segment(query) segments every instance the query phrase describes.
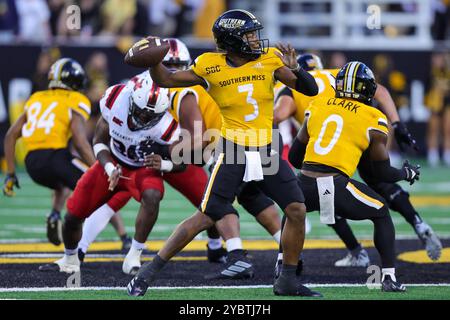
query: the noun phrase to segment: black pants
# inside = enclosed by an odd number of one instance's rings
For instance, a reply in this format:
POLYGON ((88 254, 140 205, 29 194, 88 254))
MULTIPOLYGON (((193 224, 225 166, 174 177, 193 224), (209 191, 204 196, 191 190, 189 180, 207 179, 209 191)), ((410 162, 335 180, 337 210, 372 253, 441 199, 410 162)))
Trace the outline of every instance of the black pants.
MULTIPOLYGON (((381 257, 382 264, 384 268, 390 268, 394 267, 395 257, 395 230, 385 200, 368 186, 360 182, 341 175, 338 175, 333 178, 335 191, 334 200, 335 215, 344 218, 352 220, 371 220, 374 225, 374 243, 381 257)), ((317 182, 315 178, 313 178, 302 175, 299 178, 306 201, 307 212, 320 210, 320 206, 317 182)))
MULTIPOLYGON (((216 221, 221 219, 224 215, 236 212, 232 204, 239 191, 242 184, 245 171, 245 158, 244 151, 247 149, 232 142, 221 138, 215 150, 216 158, 216 162, 207 185, 200 210, 216 221)), ((265 165, 263 165, 264 180, 255 182, 258 188, 266 195, 278 204, 283 211, 291 203, 297 202, 304 203, 303 193, 298 185, 296 178, 286 161, 282 160, 279 154, 276 152, 272 154, 270 146, 257 148, 263 158, 271 160, 265 165), (274 172, 273 168, 278 168, 274 172)))
POLYGON ((77 182, 84 172, 83 169, 88 167, 73 156, 68 149, 44 149, 29 152, 25 159, 26 170, 34 182, 41 185, 55 190, 63 187, 67 187, 74 191, 77 182))

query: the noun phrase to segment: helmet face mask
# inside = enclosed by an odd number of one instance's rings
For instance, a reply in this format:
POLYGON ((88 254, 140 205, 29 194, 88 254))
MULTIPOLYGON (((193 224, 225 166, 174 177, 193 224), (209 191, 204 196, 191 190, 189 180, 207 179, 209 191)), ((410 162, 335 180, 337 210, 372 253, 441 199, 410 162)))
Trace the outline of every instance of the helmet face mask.
POLYGON ((336 97, 341 98, 351 98, 364 103, 369 104, 371 103, 377 87, 376 81, 372 71, 364 63, 353 61, 346 64, 345 66, 341 68, 336 77, 336 97))
POLYGON ((261 54, 267 53, 269 45, 269 39, 261 39, 260 32, 263 28, 262 24, 258 21, 254 15, 244 10, 229 10, 220 16, 216 21, 212 29, 213 33, 218 49, 225 51, 228 53, 235 53, 245 58, 255 59, 259 58, 261 54))
POLYGON ((169 97, 169 89, 158 87, 151 79, 148 72, 143 74, 138 76, 134 83, 133 90, 129 98, 128 122, 130 130, 135 131, 150 128, 156 125, 162 118, 165 114, 170 104, 169 97))
POLYGON ((82 67, 78 62, 72 59, 68 58, 63 58, 58 60, 52 65, 48 74, 49 86, 50 89, 58 88, 77 91, 83 90, 86 86, 87 80, 84 69, 82 67))

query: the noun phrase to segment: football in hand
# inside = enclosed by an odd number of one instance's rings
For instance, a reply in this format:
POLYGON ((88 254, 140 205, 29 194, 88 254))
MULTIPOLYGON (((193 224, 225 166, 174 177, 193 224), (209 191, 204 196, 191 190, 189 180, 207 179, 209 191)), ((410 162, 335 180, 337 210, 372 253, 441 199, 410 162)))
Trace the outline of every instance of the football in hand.
POLYGON ((162 61, 170 48, 169 42, 158 37, 149 36, 137 42, 128 50, 124 60, 128 64, 135 67, 146 68, 156 65, 162 61))

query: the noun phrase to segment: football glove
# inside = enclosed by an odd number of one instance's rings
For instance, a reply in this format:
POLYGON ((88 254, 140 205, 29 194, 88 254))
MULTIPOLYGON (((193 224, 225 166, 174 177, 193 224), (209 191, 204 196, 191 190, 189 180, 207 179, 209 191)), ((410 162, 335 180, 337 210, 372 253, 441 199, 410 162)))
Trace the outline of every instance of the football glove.
POLYGON ((159 155, 164 159, 170 158, 169 150, 167 145, 162 145, 157 142, 153 140, 147 140, 145 141, 140 143, 136 151, 138 155, 142 158, 153 153, 159 155))
POLYGON ((404 152, 405 150, 405 146, 408 146, 412 148, 417 151, 418 151, 418 147, 416 141, 408 130, 405 124, 399 121, 392 123, 392 127, 394 128, 394 133, 396 141, 401 151, 404 152))
POLYGON ((9 197, 13 197, 15 194, 14 190, 14 186, 15 186, 20 189, 20 187, 19 182, 17 177, 14 172, 13 174, 7 174, 4 183, 3 190, 3 194, 9 197))
POLYGON ((420 165, 411 165, 408 160, 405 160, 404 165, 403 163, 403 168, 406 172, 406 176, 405 180, 411 183, 409 184, 411 185, 417 180, 419 180, 420 172, 420 165))

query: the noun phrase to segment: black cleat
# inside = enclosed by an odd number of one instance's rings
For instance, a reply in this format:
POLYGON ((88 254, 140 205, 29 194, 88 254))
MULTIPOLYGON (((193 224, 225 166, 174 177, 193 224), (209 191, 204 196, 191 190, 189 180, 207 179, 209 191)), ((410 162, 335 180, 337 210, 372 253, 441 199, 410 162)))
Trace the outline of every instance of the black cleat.
POLYGON ((131 280, 127 286, 127 292, 129 296, 144 296, 148 288, 148 286, 147 282, 143 279, 136 276, 131 280))
POLYGON ((406 292, 406 287, 402 284, 398 282, 394 281, 389 277, 386 277, 382 282, 381 286, 381 290, 385 292, 406 292))
POLYGON ((56 212, 51 212, 47 218, 47 237, 49 242, 57 246, 59 246, 62 242, 62 223, 60 215, 56 212))
MULTIPOLYGON (((277 260, 275 267, 274 277, 276 279, 280 276, 282 263, 282 260, 277 260)), ((303 260, 299 258, 296 270, 296 275, 298 278, 301 274, 303 270, 303 260)))
POLYGON ((227 260, 228 261, 223 270, 218 273, 209 274, 204 277, 208 280, 219 279, 246 279, 253 278, 254 274, 253 266, 250 261, 246 256, 244 250, 239 249, 229 252, 227 260))
POLYGON ((274 294, 280 296, 292 296, 315 297, 323 297, 321 293, 311 290, 305 286, 297 283, 296 278, 291 278, 281 275, 275 280, 273 288, 274 294))
POLYGON ((209 262, 212 263, 226 263, 227 259, 227 250, 222 247, 221 247, 218 249, 210 249, 210 248, 207 244, 207 257, 209 262))

